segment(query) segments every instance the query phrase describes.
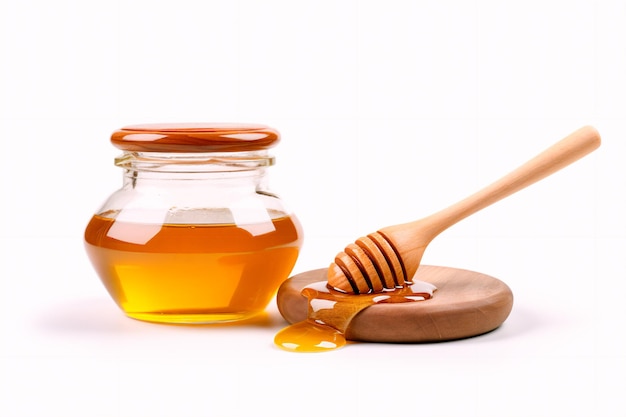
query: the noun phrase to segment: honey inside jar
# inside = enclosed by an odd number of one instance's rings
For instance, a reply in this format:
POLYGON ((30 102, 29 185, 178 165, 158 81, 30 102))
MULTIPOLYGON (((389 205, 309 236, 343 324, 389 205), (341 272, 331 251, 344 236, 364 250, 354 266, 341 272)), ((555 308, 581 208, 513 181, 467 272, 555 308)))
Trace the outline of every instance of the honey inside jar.
POLYGON ((95 215, 87 226, 85 234, 86 250, 91 261, 112 298, 128 316, 147 321, 179 323, 190 323, 241 320, 258 314, 268 305, 280 284, 289 273, 298 255, 300 242, 298 221, 289 216, 272 218, 270 224, 237 225, 233 224, 147 224, 122 222, 100 215, 95 215))

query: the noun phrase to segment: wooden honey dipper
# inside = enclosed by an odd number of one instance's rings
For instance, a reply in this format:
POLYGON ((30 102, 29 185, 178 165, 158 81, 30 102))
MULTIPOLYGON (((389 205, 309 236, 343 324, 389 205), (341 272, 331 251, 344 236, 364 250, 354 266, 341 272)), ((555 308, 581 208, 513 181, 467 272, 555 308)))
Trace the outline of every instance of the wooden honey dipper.
POLYGON ((588 126, 579 129, 547 149, 505 176, 470 196, 444 209, 417 221, 385 227, 348 245, 343 252, 339 253, 329 267, 327 275, 328 285, 338 291, 354 294, 373 293, 387 291, 406 286, 411 280, 419 266, 424 252, 429 243, 442 232, 459 221, 540 180, 556 172, 583 157, 600 146, 601 139, 595 128, 588 126))

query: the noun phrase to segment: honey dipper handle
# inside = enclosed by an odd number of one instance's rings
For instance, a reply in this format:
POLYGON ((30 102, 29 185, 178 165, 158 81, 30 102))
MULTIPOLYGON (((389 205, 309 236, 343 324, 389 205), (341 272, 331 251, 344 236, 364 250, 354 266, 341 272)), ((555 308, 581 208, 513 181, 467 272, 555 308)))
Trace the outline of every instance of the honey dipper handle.
POLYGON ((432 238, 463 219, 492 204, 560 170, 588 154, 600 146, 601 141, 600 136, 596 129, 590 126, 586 126, 579 129, 542 152, 505 176, 461 201, 422 220, 422 228, 428 223, 428 229, 432 238))

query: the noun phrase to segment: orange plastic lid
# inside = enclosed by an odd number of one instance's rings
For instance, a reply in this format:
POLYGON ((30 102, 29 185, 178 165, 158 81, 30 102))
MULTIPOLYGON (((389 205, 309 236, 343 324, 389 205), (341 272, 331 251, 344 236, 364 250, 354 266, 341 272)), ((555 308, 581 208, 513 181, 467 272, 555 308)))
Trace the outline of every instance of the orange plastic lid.
POLYGON ((111 137, 111 143, 117 148, 128 151, 147 152, 173 152, 177 153, 206 152, 241 152, 261 150, 273 147, 280 141, 280 134, 276 130, 264 125, 247 124, 176 123, 178 124, 149 124, 128 126, 114 132, 111 137))

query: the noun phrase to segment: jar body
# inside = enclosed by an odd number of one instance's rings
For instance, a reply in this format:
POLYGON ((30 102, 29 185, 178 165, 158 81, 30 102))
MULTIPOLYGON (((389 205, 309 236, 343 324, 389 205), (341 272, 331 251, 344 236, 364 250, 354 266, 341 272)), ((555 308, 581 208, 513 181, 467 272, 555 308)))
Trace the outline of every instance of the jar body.
POLYGON ((195 156, 192 170, 187 165, 183 171, 170 162, 148 171, 134 163, 126 164, 123 186, 110 197, 91 219, 85 231, 85 247, 90 260, 112 298, 129 317, 147 321, 175 323, 205 323, 240 320, 252 317, 264 311, 282 282, 287 279, 297 259, 302 242, 302 229, 295 215, 288 210, 280 199, 267 189, 264 167, 215 169, 214 162, 202 163, 202 157, 195 156))

